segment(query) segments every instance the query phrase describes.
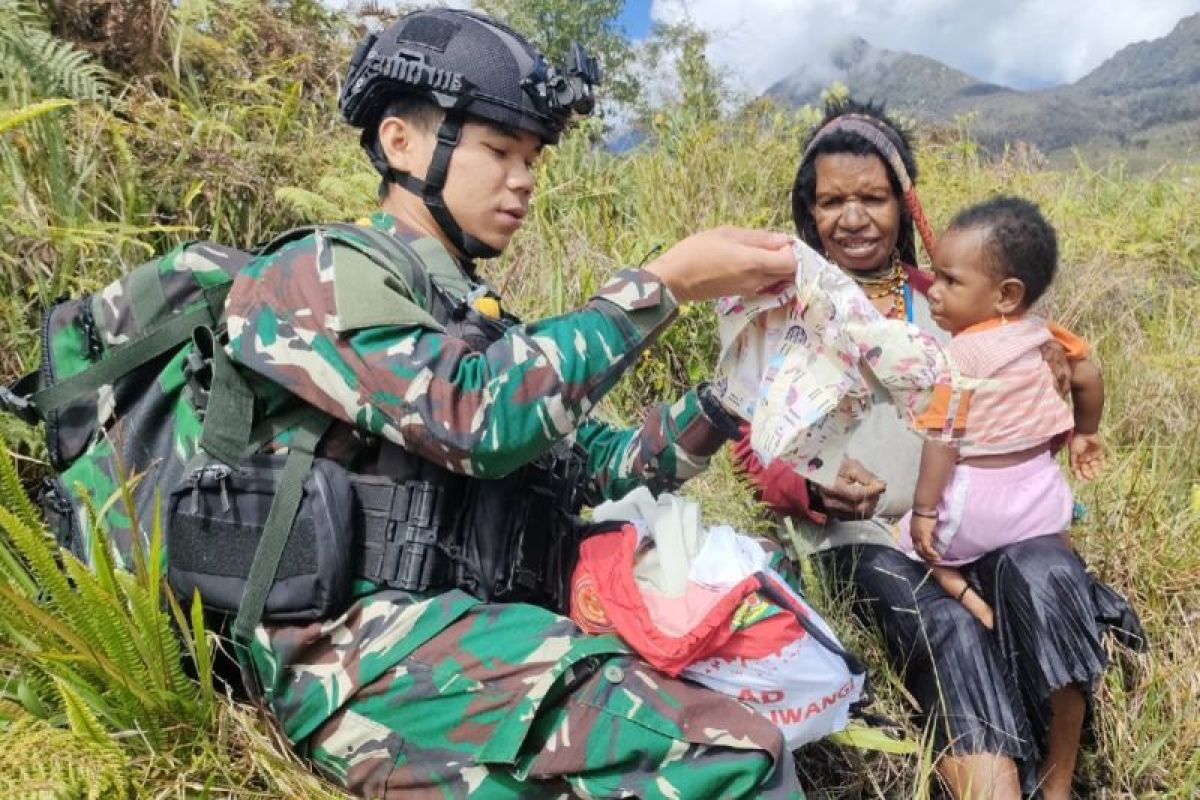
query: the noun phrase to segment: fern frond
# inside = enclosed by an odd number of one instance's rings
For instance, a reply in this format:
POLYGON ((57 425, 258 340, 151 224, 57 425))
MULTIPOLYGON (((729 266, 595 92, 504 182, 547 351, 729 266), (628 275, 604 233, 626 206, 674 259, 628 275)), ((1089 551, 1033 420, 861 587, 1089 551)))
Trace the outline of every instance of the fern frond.
POLYGON ((0 617, 8 618, 15 612, 44 629, 38 634, 40 642, 42 636, 57 637, 57 644, 52 637, 47 644, 53 644, 37 654, 39 658, 48 660, 81 662, 93 668, 104 680, 113 682, 135 697, 139 703, 153 705, 153 696, 137 683, 131 681, 107 655, 91 641, 59 616, 38 605, 4 585, 0 585, 0 602, 11 608, 0 608, 0 617), (65 648, 65 653, 54 652, 60 648, 65 648))
POLYGON ((63 702, 70 729, 80 737, 104 748, 117 749, 108 733, 80 697, 66 682, 56 679, 55 683, 63 702))
POLYGON ((96 744, 65 729, 54 727, 10 704, 5 704, 0 715, 11 720, 0 736, 0 747, 4 754, 4 769, 0 771, 0 797, 63 797, 127 799, 133 796, 132 783, 124 756, 114 748, 96 744))
POLYGON ((191 601, 190 626, 183 629, 189 632, 185 635, 190 642, 200 690, 199 698, 202 708, 208 719, 213 719, 216 712, 216 699, 213 678, 213 643, 210 639, 204 617, 204 611, 198 589, 194 589, 191 601))
MULTIPOLYGON (((0 438, 0 505, 6 508, 28 527, 35 529, 42 526, 41 514, 30 500, 21 483, 13 459, 5 441, 0 438)), ((0 116, 0 132, 4 131, 3 116, 0 116)))
POLYGON ((209 638, 198 590, 193 591, 190 614, 185 613, 181 604, 169 587, 165 592, 168 604, 182 643, 196 671, 196 677, 194 681, 182 671, 182 660, 180 664, 182 680, 197 690, 198 712, 204 720, 211 722, 216 712, 216 698, 213 680, 213 644, 209 638))
POLYGON ((25 76, 30 84, 50 94, 62 93, 75 100, 102 100, 108 97, 109 72, 94 61, 91 55, 68 42, 58 39, 44 29, 29 25, 0 25, 0 64, 7 66, 6 72, 11 71, 25 76))
POLYGON ((78 562, 68 557, 65 563, 68 574, 86 605, 92 610, 92 621, 87 637, 92 641, 115 662, 119 669, 133 680, 145 685, 149 678, 145 667, 149 654, 143 640, 151 635, 150 631, 137 630, 136 625, 130 625, 121 596, 108 592, 92 572, 78 562))
POLYGON ((34 103, 11 111, 0 112, 0 133, 19 126, 39 117, 62 108, 76 105, 78 101, 62 98, 53 98, 34 103))
POLYGON ((52 605, 76 617, 82 610, 67 581, 54 558, 54 544, 49 534, 41 523, 31 526, 6 507, 0 506, 0 528, 8 542, 25 563, 35 584, 52 605))
POLYGON ((308 219, 335 219, 341 216, 341 209, 320 195, 305 189, 293 186, 287 186, 276 189, 274 196, 277 201, 291 208, 301 216, 308 219))

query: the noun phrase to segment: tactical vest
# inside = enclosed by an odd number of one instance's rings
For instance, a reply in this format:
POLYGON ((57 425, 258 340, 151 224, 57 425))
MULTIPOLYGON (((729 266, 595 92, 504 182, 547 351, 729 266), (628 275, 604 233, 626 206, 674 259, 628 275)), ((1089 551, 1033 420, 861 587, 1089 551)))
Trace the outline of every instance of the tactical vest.
MULTIPOLYGON (((586 452, 567 440, 507 476, 496 479, 479 479, 451 472, 384 440, 374 464, 364 470, 400 489, 375 490, 372 478, 356 478, 358 506, 364 517, 355 524, 363 535, 362 559, 355 573, 380 584, 417 592, 454 585, 486 601, 529 602, 564 611, 568 584, 577 553, 578 513, 582 505, 598 501, 598 491, 585 476, 586 452)), ((467 343, 471 351, 482 352, 520 320, 503 312, 496 316, 480 312, 478 298, 487 298, 498 311, 498 298, 474 281, 466 296, 456 297, 440 285, 437 272, 430 273, 429 312, 448 334, 467 343)))

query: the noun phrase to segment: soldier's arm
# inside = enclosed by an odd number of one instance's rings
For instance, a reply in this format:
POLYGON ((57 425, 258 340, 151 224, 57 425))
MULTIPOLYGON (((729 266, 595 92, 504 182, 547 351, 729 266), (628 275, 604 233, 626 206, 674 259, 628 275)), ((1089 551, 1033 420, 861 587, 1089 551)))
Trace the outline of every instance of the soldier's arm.
POLYGON ((720 421, 714 421, 702 407, 697 391, 692 389, 673 405, 659 404, 648 409, 640 427, 621 429, 593 419, 585 422, 578 431, 577 440, 588 452, 588 469, 606 498, 615 500, 640 485, 646 485, 654 494, 672 490, 707 467, 711 458, 729 439, 729 431, 720 431, 720 421))
POLYGON ((513 328, 483 352, 471 352, 463 341, 422 325, 377 325, 338 334, 332 265, 311 242, 306 246, 293 246, 243 272, 236 281, 228 303, 230 351, 235 360, 337 418, 384 437, 454 471, 484 477, 499 477, 526 463, 578 428, 592 408, 676 314, 676 303, 655 276, 640 270, 622 271, 578 311, 513 328))

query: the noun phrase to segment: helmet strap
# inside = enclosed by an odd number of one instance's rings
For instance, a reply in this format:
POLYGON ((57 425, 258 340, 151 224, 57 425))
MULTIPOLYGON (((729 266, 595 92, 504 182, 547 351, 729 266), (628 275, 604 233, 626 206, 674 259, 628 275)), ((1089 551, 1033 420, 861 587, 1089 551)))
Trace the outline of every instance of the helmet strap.
POLYGON ((460 112, 450 111, 445 116, 437 132, 437 141, 424 181, 408 173, 398 171, 388 165, 384 174, 385 179, 398 185, 421 198, 434 220, 450 242, 469 258, 493 258, 500 254, 499 250, 465 233, 454 218, 446 204, 442 193, 453 151, 461 139, 463 116, 460 112))

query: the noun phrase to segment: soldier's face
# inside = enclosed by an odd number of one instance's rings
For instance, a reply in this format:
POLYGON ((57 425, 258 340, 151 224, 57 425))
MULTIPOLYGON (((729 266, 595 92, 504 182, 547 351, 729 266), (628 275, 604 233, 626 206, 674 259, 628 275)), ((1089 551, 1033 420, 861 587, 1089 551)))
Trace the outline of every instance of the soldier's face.
POLYGON ((543 146, 538 136, 526 131, 512 130, 477 122, 469 122, 464 125, 460 142, 453 152, 443 194, 447 206, 463 231, 497 250, 503 250, 522 224, 527 212, 534 187, 534 171, 543 146))

